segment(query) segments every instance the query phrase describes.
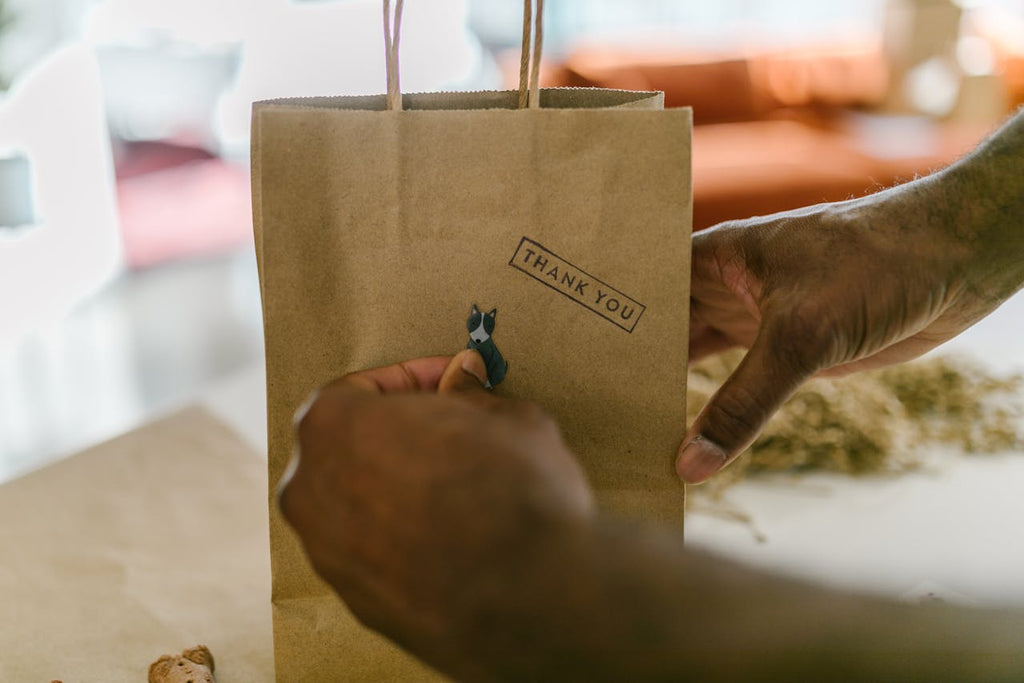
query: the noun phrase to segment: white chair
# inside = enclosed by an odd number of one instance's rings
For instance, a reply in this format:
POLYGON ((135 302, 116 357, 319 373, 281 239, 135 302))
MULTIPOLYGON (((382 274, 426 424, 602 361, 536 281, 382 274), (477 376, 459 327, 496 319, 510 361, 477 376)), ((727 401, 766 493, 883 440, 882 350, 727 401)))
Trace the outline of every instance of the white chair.
MULTIPOLYGON (((82 44, 60 48, 14 83, 6 99, 0 101, 0 150, 27 159, 31 172, 33 225, 14 229, 0 227, 0 348, 12 345, 27 333, 61 317, 118 273, 122 262, 112 156, 107 130, 99 74, 93 52, 82 44)), ((24 197, 24 189, 14 190, 9 179, 6 192, 24 197)))

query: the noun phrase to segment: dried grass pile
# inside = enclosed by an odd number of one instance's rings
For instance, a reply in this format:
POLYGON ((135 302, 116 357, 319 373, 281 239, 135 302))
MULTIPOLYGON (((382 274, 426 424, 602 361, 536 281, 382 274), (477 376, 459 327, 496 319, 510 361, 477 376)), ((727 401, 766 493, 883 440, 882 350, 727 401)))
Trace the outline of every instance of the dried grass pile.
MULTIPOLYGON (((936 357, 839 379, 813 380, 800 389, 771 420, 760 437, 740 458, 712 480, 712 489, 719 490, 754 473, 828 471, 853 474, 905 472, 916 467, 923 446, 945 444, 969 453, 990 453, 1024 448, 1024 426, 1021 391, 1024 377, 997 378, 972 361, 955 357, 936 357)), ((741 352, 732 352, 704 360, 691 368, 688 386, 688 415, 690 422, 742 358, 741 352)))

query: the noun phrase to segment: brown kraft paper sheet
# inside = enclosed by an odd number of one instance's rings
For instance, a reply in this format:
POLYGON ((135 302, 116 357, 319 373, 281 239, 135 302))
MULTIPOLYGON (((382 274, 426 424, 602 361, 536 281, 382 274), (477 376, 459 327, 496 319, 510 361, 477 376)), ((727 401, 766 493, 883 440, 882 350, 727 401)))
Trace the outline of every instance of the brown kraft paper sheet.
POLYGON ((0 486, 0 668, 0 682, 107 683, 145 681, 149 664, 162 655, 205 643, 215 655, 218 683, 257 683, 273 680, 271 611, 266 603, 270 588, 266 518, 266 466, 263 458, 202 409, 190 408, 0 486))

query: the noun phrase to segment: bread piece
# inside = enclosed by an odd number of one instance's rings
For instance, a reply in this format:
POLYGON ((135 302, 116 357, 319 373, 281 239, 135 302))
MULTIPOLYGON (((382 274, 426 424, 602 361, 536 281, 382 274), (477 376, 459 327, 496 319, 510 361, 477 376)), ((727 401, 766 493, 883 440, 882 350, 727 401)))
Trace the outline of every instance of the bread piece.
POLYGON ((214 658, 208 648, 204 645, 199 645, 194 648, 186 650, 179 656, 164 655, 150 665, 148 679, 150 683, 216 683, 213 675, 214 669, 214 658))

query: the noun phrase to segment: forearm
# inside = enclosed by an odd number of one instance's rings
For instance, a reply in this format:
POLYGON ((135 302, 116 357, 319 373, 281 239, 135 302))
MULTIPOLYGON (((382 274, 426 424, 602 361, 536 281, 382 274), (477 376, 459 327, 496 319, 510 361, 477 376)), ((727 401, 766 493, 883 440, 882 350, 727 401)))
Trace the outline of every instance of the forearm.
POLYGON ((869 216, 882 216, 899 225, 904 239, 921 244, 922 253, 929 253, 930 248, 941 249, 944 267, 950 275, 953 289, 962 288, 988 310, 995 308, 1024 285, 1024 110, 1021 110, 971 153, 944 169, 925 177, 849 203, 855 209, 866 206, 869 216))
POLYGON ((950 338, 983 317, 1024 286, 1024 110, 1020 111, 970 154, 941 171, 862 198, 806 209, 818 213, 815 237, 820 240, 831 238, 835 253, 866 253, 874 257, 862 266, 876 280, 896 274, 904 290, 929 289, 931 299, 916 312, 924 316, 909 322, 925 325, 946 313, 950 318, 941 330, 932 330, 931 337, 950 338))
POLYGON ((977 247, 979 270, 979 284, 985 293, 1003 300, 1019 290, 1024 282, 1024 109, 969 155, 938 175, 947 188, 948 201, 956 208, 953 214, 965 239, 973 241, 977 247))
POLYGON ((514 588, 479 595, 481 607, 466 624, 464 644, 487 677, 504 680, 542 679, 557 680, 857 680, 905 678, 979 680, 1019 679, 1024 673, 1024 618, 1013 614, 954 609, 944 606, 903 606, 822 589, 752 570, 700 553, 684 551, 676 535, 604 520, 567 541, 514 588))

